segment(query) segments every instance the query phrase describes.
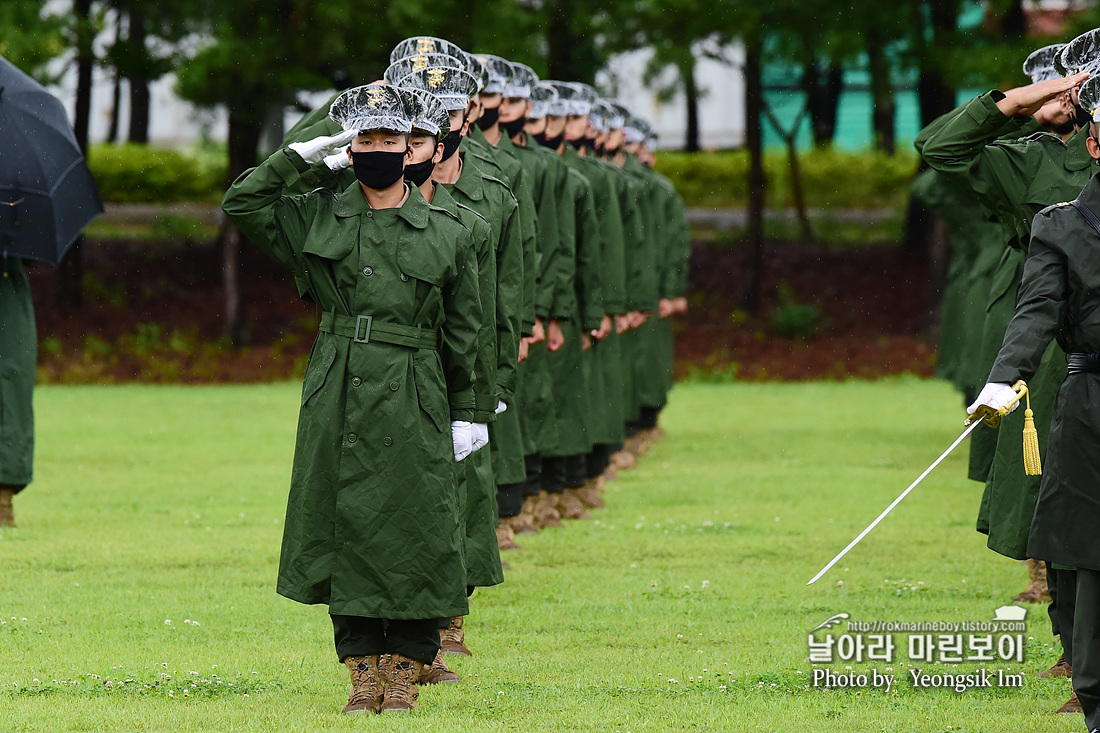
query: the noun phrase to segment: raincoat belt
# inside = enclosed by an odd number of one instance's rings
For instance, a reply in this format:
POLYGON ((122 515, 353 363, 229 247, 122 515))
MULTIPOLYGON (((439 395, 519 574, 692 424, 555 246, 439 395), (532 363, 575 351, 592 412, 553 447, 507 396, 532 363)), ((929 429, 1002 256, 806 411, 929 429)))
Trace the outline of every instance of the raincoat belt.
POLYGON ((1067 356, 1068 367, 1067 374, 1074 374, 1086 372, 1091 373, 1100 372, 1100 354, 1094 353, 1070 353, 1067 356))
POLYGON ((429 349, 438 350, 439 346, 437 334, 434 330, 379 321, 368 315, 343 316, 329 310, 323 314, 319 326, 320 331, 347 337, 356 343, 378 342, 418 349, 429 349))

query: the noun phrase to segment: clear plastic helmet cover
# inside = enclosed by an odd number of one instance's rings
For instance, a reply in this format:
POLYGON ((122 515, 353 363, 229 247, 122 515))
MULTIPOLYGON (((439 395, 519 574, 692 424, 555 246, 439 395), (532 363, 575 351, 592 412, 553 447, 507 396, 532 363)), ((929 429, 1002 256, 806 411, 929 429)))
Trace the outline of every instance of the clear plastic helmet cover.
POLYGON ((586 84, 578 82, 570 82, 569 84, 576 92, 571 105, 571 114, 581 116, 590 114, 592 109, 592 105, 600 98, 595 89, 586 84))
POLYGON ((416 71, 430 67, 449 67, 467 70, 465 60, 445 54, 435 53, 431 54, 423 54, 406 57, 392 62, 385 72, 383 77, 387 83, 394 85, 400 85, 404 78, 416 71))
POLYGON ((482 91, 489 94, 503 94, 512 73, 512 68, 510 62, 497 56, 479 54, 475 56, 486 70, 487 78, 482 91))
POLYGON ((531 94, 531 107, 526 119, 535 120, 548 116, 550 105, 557 100, 557 94, 553 87, 545 83, 537 83, 532 87, 531 94))
POLYGON ((609 125, 611 125, 611 129, 625 129, 629 121, 634 117, 631 111, 623 105, 621 103, 612 101, 610 104, 616 112, 621 118, 621 122, 617 125, 613 124, 618 120, 609 120, 609 125))
POLYGON ((349 89, 338 96, 330 106, 329 117, 339 124, 346 131, 354 130, 361 133, 376 130, 388 130, 400 133, 411 133, 413 121, 408 114, 405 98, 396 87, 386 84, 370 84, 349 89))
POLYGON ((625 124, 625 117, 619 105, 610 100, 604 99, 599 99, 596 104, 600 110, 607 131, 622 129, 625 124))
POLYGON ((547 116, 556 117, 563 117, 567 115, 569 104, 567 100, 562 98, 555 82, 541 81, 537 86, 544 89, 549 90, 550 94, 547 100, 547 116))
POLYGON ((564 116, 578 114, 574 111, 575 107, 575 99, 578 93, 577 89, 567 82, 555 81, 548 82, 558 94, 558 100, 564 104, 564 110, 556 115, 551 110, 551 114, 555 116, 564 116))
POLYGON ((644 142, 646 135, 647 126, 645 122, 639 118, 631 116, 626 121, 624 127, 625 141, 630 144, 636 144, 644 142))
POLYGON ((424 133, 435 136, 440 140, 450 132, 450 118, 449 113, 439 98, 432 94, 423 90, 404 87, 398 89, 406 97, 406 108, 413 121, 413 133, 424 133))
POLYGON ((459 46, 447 40, 428 36, 417 36, 406 39, 395 46, 391 53, 390 58, 391 63, 400 59, 412 56, 436 53, 441 53, 452 56, 459 57, 464 53, 459 46))
POLYGON ((603 99, 597 99, 593 102, 589 117, 589 123, 597 132, 608 132, 610 129, 608 125, 608 117, 614 116, 614 111, 603 99))
POLYGON ((1094 72, 1100 68, 1100 29, 1093 29, 1079 36, 1064 46, 1059 55, 1060 61, 1066 72, 1066 76, 1071 76, 1085 71, 1094 72))
POLYGON ((531 68, 523 64, 515 62, 510 62, 511 74, 502 93, 504 97, 530 99, 532 92, 532 87, 538 83, 539 79, 531 68))
POLYGON ((1100 122, 1100 76, 1095 76, 1088 79, 1080 86, 1078 98, 1079 106, 1091 115, 1091 119, 1095 122, 1100 122))
POLYGON ((659 143, 659 139, 656 133, 652 131, 650 131, 646 138, 644 143, 648 150, 652 151, 656 151, 659 143))
POLYGON ((429 93, 438 98, 447 111, 465 110, 471 98, 477 94, 478 86, 476 79, 465 71, 452 67, 427 67, 415 71, 404 78, 400 84, 402 88, 418 89, 429 93))
POLYGON ((1063 47, 1063 44, 1055 44, 1043 47, 1032 52, 1025 61, 1022 68, 1025 75, 1029 76, 1034 83, 1063 76, 1054 66, 1054 61, 1063 47))

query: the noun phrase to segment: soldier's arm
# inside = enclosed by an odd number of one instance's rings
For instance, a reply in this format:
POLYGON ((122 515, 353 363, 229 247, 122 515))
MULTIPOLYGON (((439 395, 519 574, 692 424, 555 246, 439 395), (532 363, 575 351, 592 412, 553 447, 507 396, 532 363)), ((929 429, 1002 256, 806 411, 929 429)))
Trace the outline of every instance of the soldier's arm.
POLYGON ((222 207, 226 214, 240 229, 245 236, 282 265, 296 274, 301 270, 300 253, 316 208, 317 197, 287 195, 302 187, 315 188, 326 183, 335 184, 335 176, 322 161, 310 167, 294 150, 282 149, 275 153, 257 167, 243 173, 230 187, 223 198, 222 207))
POLYGON ((475 421, 474 372, 479 331, 482 317, 480 300, 476 254, 470 233, 463 229, 456 250, 455 275, 443 288, 443 298, 444 317, 441 356, 446 380, 451 420, 475 421))
POLYGON ((586 332, 599 328, 606 311, 603 302, 602 268, 600 266, 602 244, 596 217, 594 200, 590 181, 575 171, 571 171, 578 186, 578 196, 576 200, 576 271, 575 284, 582 329, 586 332))
POLYGON ((516 373, 524 307, 524 287, 526 264, 524 260, 523 244, 518 217, 518 205, 511 194, 504 190, 502 198, 503 215, 496 253, 497 279, 496 318, 497 360, 496 382, 499 398, 506 403, 511 404, 516 385, 516 373))
POLYGON ((1030 181, 1028 147, 1027 141, 1004 142, 996 143, 1004 127, 1011 119, 997 107, 996 97, 999 93, 992 92, 981 96, 964 105, 964 109, 927 140, 922 155, 929 165, 950 180, 969 189, 983 203, 1004 218, 1012 218, 1017 205, 1024 201, 1030 181))
POLYGON ((596 183, 605 186, 600 202, 602 205, 597 212, 601 236, 601 270, 603 277, 603 300, 606 313, 620 315, 626 313, 626 287, 624 265, 624 220, 617 193, 608 174, 604 181, 596 183))
POLYGON ((1066 257, 1056 244, 1073 236, 1072 228, 1073 218, 1080 215, 1067 205, 1046 210, 1035 218, 1028 258, 1025 263, 1018 295, 1016 311, 1006 331, 1002 345, 989 376, 989 382, 1002 382, 1012 384, 1019 379, 1030 380, 1037 370, 1044 353, 1060 326, 1065 305, 1068 277, 1066 257))
POLYGON ((491 323, 486 323, 485 313, 495 313, 497 296, 497 277, 495 237, 489 224, 478 215, 470 210, 474 217, 469 228, 473 239, 478 277, 479 299, 482 317, 479 333, 473 378, 473 391, 475 403, 475 413, 474 422, 485 423, 493 421, 498 401, 496 390, 492 386, 497 367, 497 349, 496 334, 491 323))

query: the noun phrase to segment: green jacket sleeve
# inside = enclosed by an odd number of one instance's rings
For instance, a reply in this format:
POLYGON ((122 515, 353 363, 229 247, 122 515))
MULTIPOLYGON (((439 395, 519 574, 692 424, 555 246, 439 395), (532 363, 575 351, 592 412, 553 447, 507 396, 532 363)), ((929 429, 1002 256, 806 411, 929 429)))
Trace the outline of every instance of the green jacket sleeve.
POLYGON ((518 212, 518 204, 512 194, 502 188, 501 195, 502 216, 496 256, 497 288, 496 313, 497 351, 496 384, 500 399, 506 403, 511 404, 516 387, 519 342, 523 328, 524 298, 526 268, 518 212))
POLYGON ((581 319, 581 327, 586 331, 598 328, 606 311, 603 302, 603 275, 601 266, 602 248, 596 216, 594 199, 590 182, 575 170, 570 169, 570 174, 574 176, 578 194, 576 201, 575 215, 576 235, 576 258, 575 287, 578 307, 581 319))
POLYGON ((1015 219, 1017 205, 1025 199, 1031 176, 1031 166, 1026 143, 1008 142, 993 144, 1012 120, 997 109, 992 92, 971 101, 926 142, 922 155, 929 165, 950 180, 970 190, 976 198, 1003 219, 1015 219))

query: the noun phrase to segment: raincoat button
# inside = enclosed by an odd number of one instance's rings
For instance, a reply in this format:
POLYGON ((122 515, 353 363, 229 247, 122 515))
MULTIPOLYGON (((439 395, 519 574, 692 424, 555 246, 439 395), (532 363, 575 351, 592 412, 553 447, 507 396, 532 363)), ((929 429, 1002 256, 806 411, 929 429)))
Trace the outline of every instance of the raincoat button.
POLYGON ((352 380, 352 385, 356 387, 361 386, 362 382, 361 378, 355 376, 352 380))
POLYGON ((354 433, 350 433, 348 436, 348 442, 351 443, 355 443, 357 440, 357 435, 354 433))
POLYGON ((393 391, 397 391, 399 388, 399 383, 395 381, 392 381, 389 386, 392 392, 393 391))
POLYGON ((409 280, 409 276, 407 274, 403 273, 399 276, 402 282, 406 282, 409 280))
POLYGON ((386 438, 385 436, 384 441, 383 440, 384 445, 388 447, 392 445, 392 438, 387 436, 386 438))
POLYGON ((368 266, 363 268, 363 274, 368 277, 372 275, 373 271, 372 267, 368 266))
POLYGON ((372 211, 368 211, 366 215, 369 218, 373 218, 373 213, 372 211))

